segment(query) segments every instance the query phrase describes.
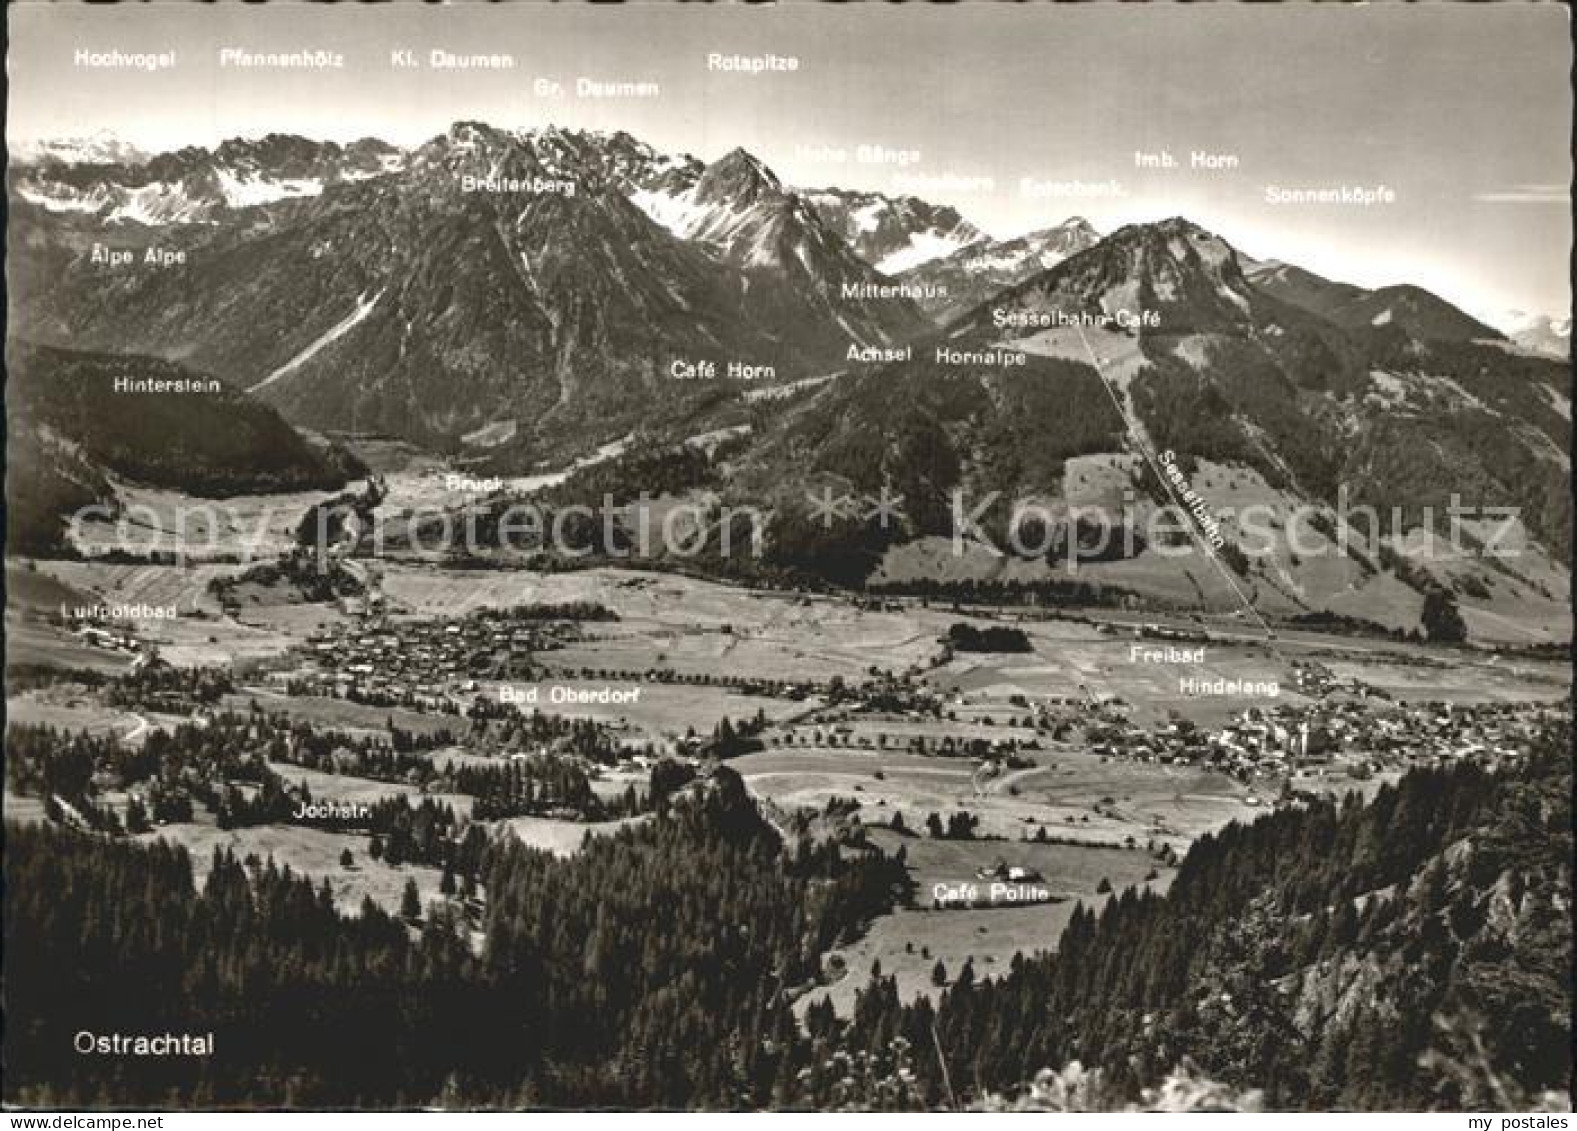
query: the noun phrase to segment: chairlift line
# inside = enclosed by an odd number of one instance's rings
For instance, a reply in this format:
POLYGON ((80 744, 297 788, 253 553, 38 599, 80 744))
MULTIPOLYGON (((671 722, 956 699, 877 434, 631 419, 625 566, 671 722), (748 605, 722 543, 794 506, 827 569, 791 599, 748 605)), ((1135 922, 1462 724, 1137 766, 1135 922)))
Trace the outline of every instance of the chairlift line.
POLYGON ((1213 565, 1241 604, 1241 611, 1251 616, 1264 634, 1267 647, 1280 661, 1286 662, 1276 645, 1277 635, 1263 617, 1209 544, 1203 538, 1197 522, 1166 475, 1162 474, 1156 460, 1142 436, 1136 422, 1131 418, 1120 397, 1105 373, 1101 359, 1094 352, 1081 326, 1074 325, 1082 345, 1139 453, 1174 502, 1190 519, 1186 524, 1190 537, 1213 565))

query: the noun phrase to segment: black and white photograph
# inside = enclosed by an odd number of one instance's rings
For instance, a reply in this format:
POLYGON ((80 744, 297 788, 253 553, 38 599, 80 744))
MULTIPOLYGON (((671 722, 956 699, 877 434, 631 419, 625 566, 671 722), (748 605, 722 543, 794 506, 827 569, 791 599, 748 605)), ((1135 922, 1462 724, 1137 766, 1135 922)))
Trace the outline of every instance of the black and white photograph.
POLYGON ((1560 3, 1107 3, 78 3, 19 0, 6 8, 4 748, 0 1091, 7 1128, 153 1129, 337 1111, 460 1120, 478 1113, 1218 1113, 1387 1113, 1461 1131, 1568 1129, 1572 1104, 1572 13, 1560 3))

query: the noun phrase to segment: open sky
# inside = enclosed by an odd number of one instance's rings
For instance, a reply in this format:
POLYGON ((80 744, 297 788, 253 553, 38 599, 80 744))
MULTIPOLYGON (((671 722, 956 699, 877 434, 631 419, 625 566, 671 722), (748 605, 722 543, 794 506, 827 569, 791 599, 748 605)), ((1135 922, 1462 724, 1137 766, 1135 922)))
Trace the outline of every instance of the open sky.
POLYGON ((1102 231, 1133 221, 1185 214, 1257 258, 1274 257, 1365 286, 1414 281, 1485 317, 1513 308, 1561 314, 1569 311, 1571 56, 1567 9, 1557 3, 1306 5, 775 4, 485 5, 53 5, 26 1, 10 5, 8 137, 14 142, 108 132, 152 150, 280 131, 341 140, 370 135, 415 144, 468 117, 512 128, 546 124, 627 131, 657 147, 713 159, 742 144, 792 184, 894 190, 894 166, 857 162, 857 145, 919 152, 906 174, 991 180, 971 191, 925 189, 995 235, 1009 235, 1084 214, 1102 231), (219 67, 223 47, 255 51, 330 50, 344 55, 343 69, 314 71, 219 67), (511 53, 513 71, 443 71, 392 66, 392 50, 511 53), (1266 188, 1331 188, 1386 186, 1396 202, 1371 206, 1269 204, 1266 188), (176 51, 174 68, 152 72, 75 67, 75 51, 176 51), (751 75, 707 70, 708 53, 797 57, 797 71, 751 75), (1118 183, 1123 195, 1079 199, 1024 195, 1022 181, 1118 183), (606 100, 576 98, 579 78, 658 84, 658 98, 606 100), (1193 149, 1233 157, 1236 167, 1207 172, 1187 168, 1193 149), (1176 170, 1136 168, 1136 150, 1176 157, 1176 170), (845 163, 814 159, 815 148, 845 149, 845 163), (537 93, 539 78, 569 88, 561 98, 537 93))

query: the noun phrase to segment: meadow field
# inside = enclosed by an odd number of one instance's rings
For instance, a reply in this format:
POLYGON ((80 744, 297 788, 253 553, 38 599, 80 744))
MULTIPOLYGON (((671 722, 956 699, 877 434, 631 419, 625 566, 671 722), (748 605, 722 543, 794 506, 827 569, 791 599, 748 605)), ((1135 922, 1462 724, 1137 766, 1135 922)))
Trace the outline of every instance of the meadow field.
POLYGON ((343 699, 318 696, 292 696, 267 688, 245 686, 221 699, 222 708, 237 711, 247 711, 255 704, 269 713, 281 713, 292 719, 310 723, 320 728, 387 736, 390 723, 409 733, 431 735, 443 732, 463 733, 469 724, 462 716, 421 712, 401 707, 374 706, 343 699))
POLYGON ((878 918, 861 937, 830 952, 823 966, 831 984, 810 990, 795 1003, 798 1013, 826 998, 840 1016, 851 1016, 857 991, 864 987, 875 963, 884 975, 896 977, 901 1001, 921 996, 935 998, 945 988, 933 979, 936 963, 943 964, 950 985, 969 961, 977 979, 999 976, 1007 972, 1015 955, 1052 950, 1077 906, 1097 908, 1129 886, 1164 891, 1174 874, 1140 849, 1006 842, 938 841, 875 830, 872 841, 891 853, 902 843, 916 888, 914 904, 878 918), (956 885, 973 881, 976 867, 991 867, 998 861, 1037 869, 1054 895, 1054 902, 986 907, 931 907, 936 885, 956 885), (1097 891, 1104 879, 1111 893, 1097 891))
POLYGON ((1049 751, 1036 754, 1034 766, 985 778, 973 759, 935 757, 864 749, 794 749, 750 754, 730 762, 752 791, 787 810, 803 807, 823 809, 833 797, 857 800, 866 825, 888 825, 898 812, 909 829, 922 829, 927 815, 965 809, 979 818, 979 834, 1016 841, 1044 828, 1048 837, 1074 838, 1093 844, 1123 845, 1131 838, 1141 845, 1153 839, 1182 848, 1192 838, 1231 819, 1255 816, 1254 791, 1223 775, 1199 769, 1111 760, 1080 752, 1049 751))
POLYGON ((330 802, 342 804, 372 804, 393 797, 400 797, 415 805, 425 799, 452 807, 458 816, 469 816, 474 800, 470 795, 455 793, 427 792, 419 786, 401 782, 389 782, 343 774, 328 773, 288 763, 269 761, 267 766, 290 785, 306 785, 315 803, 330 802))
POLYGON ((625 824, 645 820, 644 816, 604 822, 579 822, 546 817, 524 816, 504 820, 497 823, 506 833, 526 844, 552 853, 561 857, 571 856, 581 850, 587 837, 611 834, 625 824))
POLYGON ((226 830, 219 829, 210 815, 200 812, 193 823, 163 826, 137 838, 145 840, 162 839, 185 848, 190 854, 195 881, 199 889, 207 875, 215 848, 227 849, 241 859, 254 854, 265 864, 270 860, 318 883, 327 881, 338 909, 349 914, 359 914, 364 900, 369 898, 392 915, 399 907, 406 880, 414 880, 424 906, 441 898, 441 869, 406 862, 396 866, 372 858, 368 850, 370 836, 334 832, 297 825, 264 825, 226 830), (354 860, 348 868, 341 863, 341 854, 348 848, 354 860))

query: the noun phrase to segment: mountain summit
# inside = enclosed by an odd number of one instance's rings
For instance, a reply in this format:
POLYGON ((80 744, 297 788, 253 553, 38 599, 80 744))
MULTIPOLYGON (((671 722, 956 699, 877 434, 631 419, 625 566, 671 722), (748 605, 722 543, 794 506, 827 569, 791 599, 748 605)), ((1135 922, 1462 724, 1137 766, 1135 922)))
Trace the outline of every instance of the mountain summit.
POLYGON ((922 300, 923 310, 943 324, 984 300, 1096 244, 1101 236, 1083 217, 1073 217, 1056 226, 1002 241, 982 237, 953 252, 902 272, 903 280, 927 287, 933 296, 922 300))
POLYGON ((896 275, 921 264, 943 258, 986 237, 952 207, 936 205, 912 196, 889 196, 881 194, 828 188, 808 191, 805 195, 824 222, 837 231, 859 256, 885 274, 896 275))
POLYGON ((696 203, 701 206, 722 205, 732 208, 747 208, 763 200, 775 201, 783 197, 783 186, 774 173, 746 150, 737 147, 707 167, 696 183, 693 196, 696 203))
MULTIPOLYGON (((1233 248, 1217 236, 1180 216, 1156 223, 1129 225, 990 298, 988 306, 961 320, 961 328, 990 321, 993 311, 1115 314, 1119 310, 1152 312, 1161 318, 1168 334, 1241 324, 1252 319, 1254 296, 1233 248)), ((1082 223, 1069 230, 1067 246, 1075 246, 1085 238, 1082 223)))
MULTIPOLYGON (((1252 503, 1271 519, 1268 552, 1236 556, 1241 533, 1230 529, 1223 560, 1258 605, 1276 616, 1337 613, 1412 632, 1423 601, 1460 603, 1470 632, 1502 637, 1510 610, 1532 640, 1566 632, 1562 591, 1570 545, 1571 511, 1565 485, 1570 433, 1567 375, 1557 363, 1509 351, 1468 316, 1420 288, 1340 289, 1328 316, 1290 299, 1289 281, 1313 286, 1293 269, 1247 261, 1223 238, 1181 217, 1123 229, 966 310, 909 358, 855 368, 784 410, 740 460, 737 481, 748 497, 781 499, 786 561, 830 561, 870 571, 855 580, 900 585, 922 580, 1066 584, 1054 551, 957 557, 937 547, 955 542, 953 498, 1028 500, 1056 515, 1077 506, 1094 533, 1104 527, 1107 558, 1079 565, 1081 583, 1129 587, 1170 600, 1238 607, 1216 568, 1201 559, 1179 568, 1122 532, 1136 515, 1169 499, 1147 460, 1170 449, 1211 513, 1240 514, 1252 503), (1434 536, 1454 497, 1519 514, 1521 553, 1494 560, 1444 556, 1404 558, 1387 538, 1434 536), (902 531, 852 524, 820 534, 797 504, 826 490, 872 496, 892 490, 906 499, 902 531), (1344 551, 1319 531, 1335 531, 1337 504, 1396 515, 1389 530, 1361 528, 1344 551), (1295 546, 1285 532, 1308 523, 1295 546)), ((1008 512, 986 510, 978 524, 998 549, 1008 543, 1008 512)))

